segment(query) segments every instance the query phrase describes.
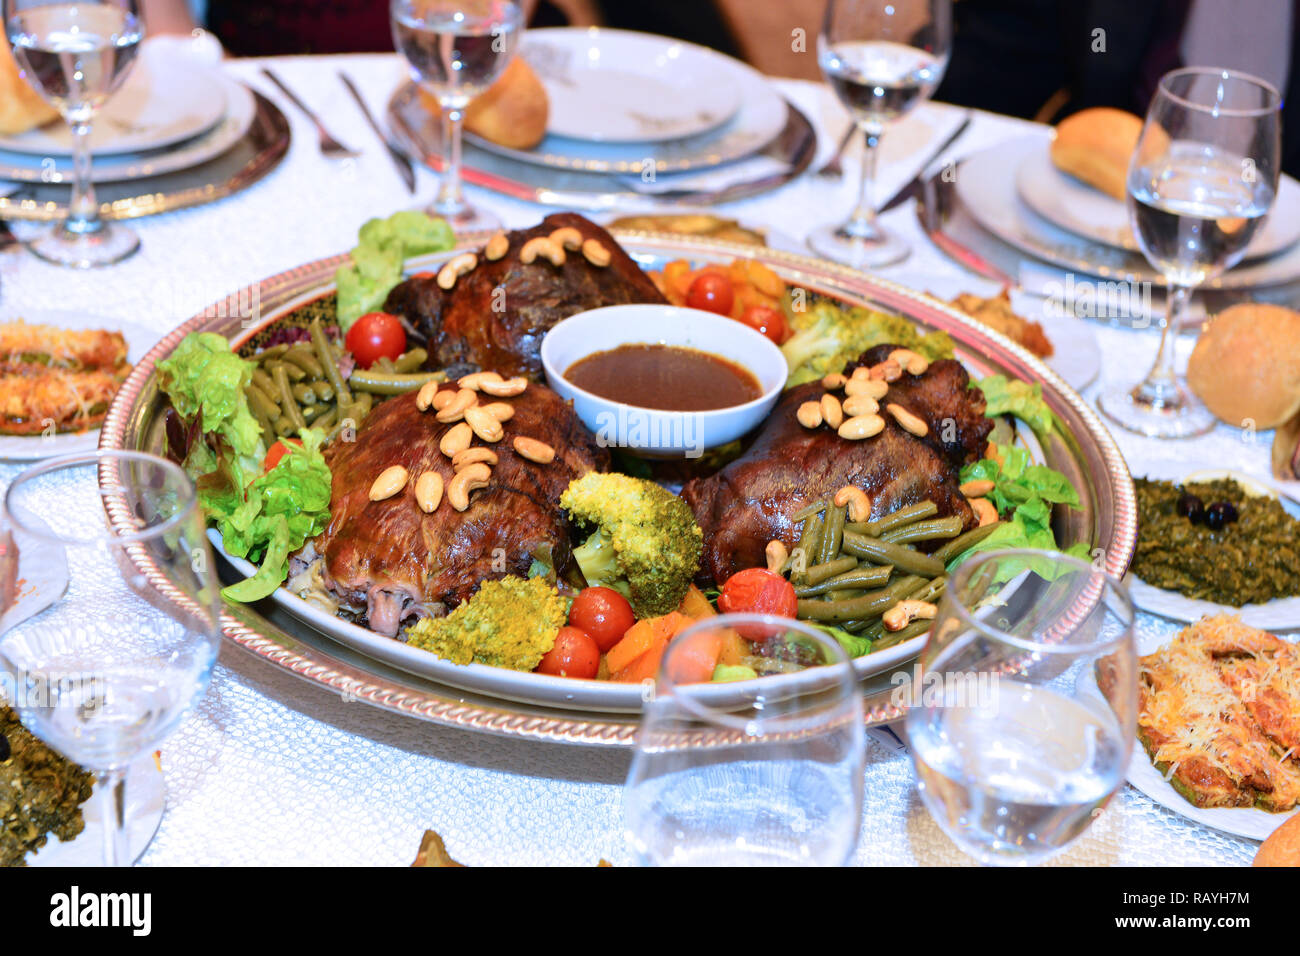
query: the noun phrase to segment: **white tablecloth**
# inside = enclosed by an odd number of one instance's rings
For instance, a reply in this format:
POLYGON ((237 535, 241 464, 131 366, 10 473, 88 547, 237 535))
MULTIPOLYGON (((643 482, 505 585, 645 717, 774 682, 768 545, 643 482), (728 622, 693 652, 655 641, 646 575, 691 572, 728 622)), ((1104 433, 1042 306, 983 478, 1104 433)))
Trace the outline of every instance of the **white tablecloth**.
MULTIPOLYGON (((448 730, 344 701, 226 645, 208 694, 182 729, 162 747, 168 807, 161 829, 142 859, 145 864, 407 864, 427 827, 440 831, 453 855, 468 864, 593 864, 600 858, 629 862, 622 835, 621 789, 629 761, 626 753, 538 744, 448 730)), ((365 152, 357 160, 327 161, 318 154, 313 127, 260 76, 258 61, 233 61, 226 68, 282 105, 294 126, 295 141, 284 165, 250 190, 216 204, 139 221, 144 248, 134 259, 110 269, 79 274, 45 265, 25 254, 0 255, 1 313, 12 316, 33 307, 85 310, 90 326, 111 325, 114 317, 147 325, 161 333, 237 288, 295 265, 349 249, 363 220, 432 198, 435 175, 420 170, 417 197, 408 194, 335 74, 347 68, 378 114, 402 73, 393 55, 283 59, 275 67, 346 143, 365 152)), ((1127 787, 1082 839, 1057 862, 1079 864, 1246 864, 1256 844, 1190 824, 1127 787)), ((969 862, 934 825, 916 797, 909 761, 873 741, 869 744, 865 809, 856 861, 863 864, 964 864, 969 862)), ((811 227, 845 214, 857 189, 853 157, 838 185, 806 177, 773 193, 727 207, 728 213, 801 239, 811 227)), ((1168 443, 1116 434, 1134 471, 1161 460, 1194 457, 1266 475, 1269 436, 1222 427, 1200 440, 1168 443)), ((910 202, 885 218, 914 244, 911 258, 881 274, 923 289, 994 291, 941 255, 919 231, 910 202)), ((883 142, 882 193, 909 178, 928 151, 928 131, 947 125, 942 107, 930 106, 883 142)), ((1136 382, 1154 355, 1155 332, 1133 332, 1093 325, 1104 354, 1101 382, 1136 382)), ((827 90, 815 84, 782 80, 781 87, 819 127, 823 160, 843 130, 846 118, 827 90)), ((1017 120, 979 113, 953 155, 1042 129, 1017 120)), ((472 200, 495 209, 511 227, 529 226, 544 214, 544 209, 473 190, 472 200)), ((1143 615, 1140 627, 1172 634, 1171 624, 1143 615)), ((7 484, 21 467, 4 463, 0 480, 7 484)))

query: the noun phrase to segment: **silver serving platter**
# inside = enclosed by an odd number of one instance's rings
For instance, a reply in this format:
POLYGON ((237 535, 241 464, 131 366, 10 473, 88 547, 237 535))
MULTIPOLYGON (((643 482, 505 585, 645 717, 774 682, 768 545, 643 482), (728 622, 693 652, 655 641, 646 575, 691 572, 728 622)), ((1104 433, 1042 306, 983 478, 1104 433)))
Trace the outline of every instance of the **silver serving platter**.
MULTIPOLYGON (((678 257, 702 263, 748 257, 770 266, 788 282, 852 305, 866 305, 897 311, 923 326, 945 330, 954 338, 958 356, 976 376, 998 373, 1042 383, 1046 400, 1066 426, 1041 449, 1048 464, 1064 473, 1080 492, 1079 510, 1057 509, 1056 531, 1064 545, 1086 540, 1115 577, 1123 576, 1136 540, 1136 507, 1132 482, 1121 454, 1093 411, 1056 374, 1013 342, 925 295, 850 269, 797 254, 724 242, 616 230, 615 236, 644 268, 651 269, 678 257)), ((365 645, 332 639, 286 609, 293 601, 265 601, 253 606, 228 605, 223 618, 225 635, 236 645, 298 675, 353 699, 446 725, 558 742, 630 746, 640 717, 635 708, 612 713, 566 705, 565 699, 539 694, 527 700, 505 699, 488 684, 457 688, 444 679, 410 673, 361 651, 365 645)), ((162 399, 153 369, 191 331, 212 331, 240 341, 304 303, 333 290, 333 275, 344 255, 303 265, 231 295, 169 333, 140 361, 118 393, 101 430, 101 447, 162 451, 162 399), (250 302, 258 304, 253 319, 248 318, 250 302)), ((855 661, 867 698, 867 721, 870 726, 897 720, 905 713, 889 677, 920 651, 925 638, 917 638, 899 647, 855 661)), ((411 270, 431 268, 464 249, 479 246, 486 236, 465 236, 456 250, 409 262, 411 270)), ((762 679, 780 682, 798 675, 762 679)))

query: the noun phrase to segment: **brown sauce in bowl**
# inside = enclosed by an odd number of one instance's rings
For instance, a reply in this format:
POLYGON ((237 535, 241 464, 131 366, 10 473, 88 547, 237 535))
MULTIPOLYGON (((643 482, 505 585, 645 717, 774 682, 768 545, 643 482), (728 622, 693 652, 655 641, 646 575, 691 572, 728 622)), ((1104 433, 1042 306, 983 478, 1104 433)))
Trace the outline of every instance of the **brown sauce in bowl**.
POLYGON ((585 356, 565 370, 564 377, 575 386, 603 398, 637 407, 669 411, 707 411, 739 406, 761 397, 762 390, 755 376, 742 366, 714 354, 688 348, 655 344, 631 344, 585 356))

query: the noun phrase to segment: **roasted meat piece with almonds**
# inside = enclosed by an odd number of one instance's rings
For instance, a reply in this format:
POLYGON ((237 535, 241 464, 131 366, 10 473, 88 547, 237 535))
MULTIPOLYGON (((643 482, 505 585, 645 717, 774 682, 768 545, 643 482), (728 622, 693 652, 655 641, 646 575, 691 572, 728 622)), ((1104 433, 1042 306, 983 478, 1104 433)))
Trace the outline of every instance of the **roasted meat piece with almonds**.
POLYGON ((452 425, 437 422, 434 410, 418 411, 415 393, 393 398, 376 407, 352 441, 337 441, 325 452, 332 474, 331 520, 324 532, 295 557, 294 582, 319 560, 320 582, 330 597, 359 614, 373 631, 393 636, 407 617, 443 614, 473 595, 482 580, 526 574, 535 556, 562 568, 569 559, 568 527, 558 505, 560 496, 574 478, 608 468, 608 454, 578 420, 570 405, 544 386, 534 385, 510 401, 515 415, 503 424, 504 438, 488 446, 498 457, 487 487, 473 492, 467 511, 455 511, 446 494, 434 512, 428 515, 417 506, 414 486, 426 470, 441 474, 445 486, 455 475, 451 460, 440 451, 439 442, 452 425), (377 476, 394 464, 405 467, 410 478, 402 491, 386 500, 370 501, 369 491, 377 476), (516 454, 512 442, 519 435, 543 441, 556 451, 554 461, 542 465, 516 454))
MULTIPOLYGON (((804 401, 817 400, 826 392, 818 381, 798 386, 785 392, 751 446, 742 456, 711 477, 690 481, 681 492, 704 532, 705 545, 700 582, 724 583, 736 571, 764 565, 766 543, 777 538, 792 549, 797 544, 798 526, 790 517, 808 503, 827 498, 848 483, 863 489, 871 499, 873 520, 913 503, 931 499, 938 507, 938 517, 961 515, 966 529, 976 526, 975 514, 958 489, 959 467, 982 456, 993 423, 984 417, 985 401, 980 390, 969 388, 969 376, 957 361, 941 359, 920 376, 905 374, 893 384, 882 404, 893 402, 925 421, 929 433, 921 439, 904 430, 887 413, 882 433, 861 441, 845 440, 827 426, 807 430, 796 419, 796 410, 804 401)), ((881 363, 896 346, 880 346, 865 353, 848 368, 881 363)))
POLYGON ((530 229, 508 233, 509 247, 503 258, 490 262, 479 248, 475 269, 459 277, 451 291, 441 289, 433 275, 415 276, 391 290, 384 309, 406 319, 417 332, 427 337, 430 369, 465 362, 507 375, 524 374, 538 380, 543 377, 539 351, 543 335, 558 322, 581 311, 612 305, 666 302, 654 284, 605 229, 574 213, 555 213, 530 229), (541 257, 526 265, 520 260, 521 250, 530 239, 547 236, 560 228, 575 228, 584 240, 596 240, 611 256, 607 266, 596 266, 580 251, 568 250, 560 267, 541 257))

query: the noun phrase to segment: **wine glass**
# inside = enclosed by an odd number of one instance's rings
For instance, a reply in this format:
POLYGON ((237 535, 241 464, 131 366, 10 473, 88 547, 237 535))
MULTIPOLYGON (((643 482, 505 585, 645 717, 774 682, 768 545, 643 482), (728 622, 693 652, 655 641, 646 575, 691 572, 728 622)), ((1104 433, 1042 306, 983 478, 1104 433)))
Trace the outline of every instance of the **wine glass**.
POLYGON ((1031 864, 1046 859, 1079 837, 1122 785, 1135 739, 1137 673, 1133 634, 1134 610, 1123 584, 1084 561, 1054 552, 1013 550, 974 555, 951 574, 928 642, 920 657, 921 687, 911 686, 906 728, 922 801, 940 826, 960 848, 984 864, 1031 864))
POLYGON ((880 226, 876 220, 874 186, 878 146, 885 127, 929 97, 940 82, 947 67, 952 39, 952 0, 829 0, 818 42, 819 65, 828 82, 863 133, 865 138, 858 203, 844 224, 818 228, 809 234, 808 244, 818 255, 859 268, 881 267, 904 259, 911 250, 905 240, 880 226))
POLYGON ((1275 197, 1280 165, 1280 95, 1270 84, 1247 74, 1217 68, 1184 68, 1167 73, 1160 81, 1128 170, 1126 202, 1134 234, 1145 257, 1163 276, 1169 289, 1154 368, 1138 386, 1106 389, 1099 398, 1100 408, 1120 426, 1150 437, 1171 438, 1199 435, 1213 427, 1216 419, 1180 380, 1175 371, 1175 343, 1168 333, 1179 328, 1194 288, 1238 263, 1266 218, 1275 197))
POLYGON ((73 186, 66 220, 24 243, 38 257, 60 265, 82 268, 109 265, 125 259, 138 250, 140 242, 135 232, 122 224, 102 220, 91 177, 91 134, 94 115, 123 82, 134 61, 145 31, 136 0, 98 0, 94 2, 68 2, 64 0, 2 0, 3 18, 16 61, 31 84, 62 116, 72 131, 73 186))
POLYGON ((126 815, 126 770, 133 759, 154 749, 181 724, 189 709, 205 692, 220 643, 219 586, 193 485, 178 465, 145 453, 102 450, 48 461, 21 473, 5 494, 6 519, 23 537, 49 546, 19 557, 23 575, 45 580, 67 574, 67 591, 46 609, 0 636, 0 663, 11 676, 16 698, 12 703, 26 727, 67 758, 95 772, 103 806, 105 865, 129 865, 143 848, 129 846, 126 815), (59 567, 36 567, 32 562, 58 563, 59 567))
POLYGON ((414 81, 438 99, 442 112, 442 142, 444 154, 439 192, 427 213, 444 218, 455 231, 478 231, 500 227, 500 220, 493 214, 470 204, 464 196, 461 180, 462 128, 465 110, 471 100, 491 86, 514 57, 524 20, 520 4, 509 0, 392 0, 390 10, 395 47, 408 62, 414 81))
POLYGON ((862 703, 851 665, 842 648, 825 633, 801 622, 764 615, 722 615, 698 623, 679 634, 665 649, 656 680, 645 685, 646 702, 625 793, 625 827, 630 846, 640 863, 653 865, 843 865, 851 856, 860 827, 865 743, 862 703), (753 679, 740 683, 702 683, 719 647, 739 647, 738 634, 761 647, 761 660, 775 668, 808 665, 811 669, 775 680, 753 679))

